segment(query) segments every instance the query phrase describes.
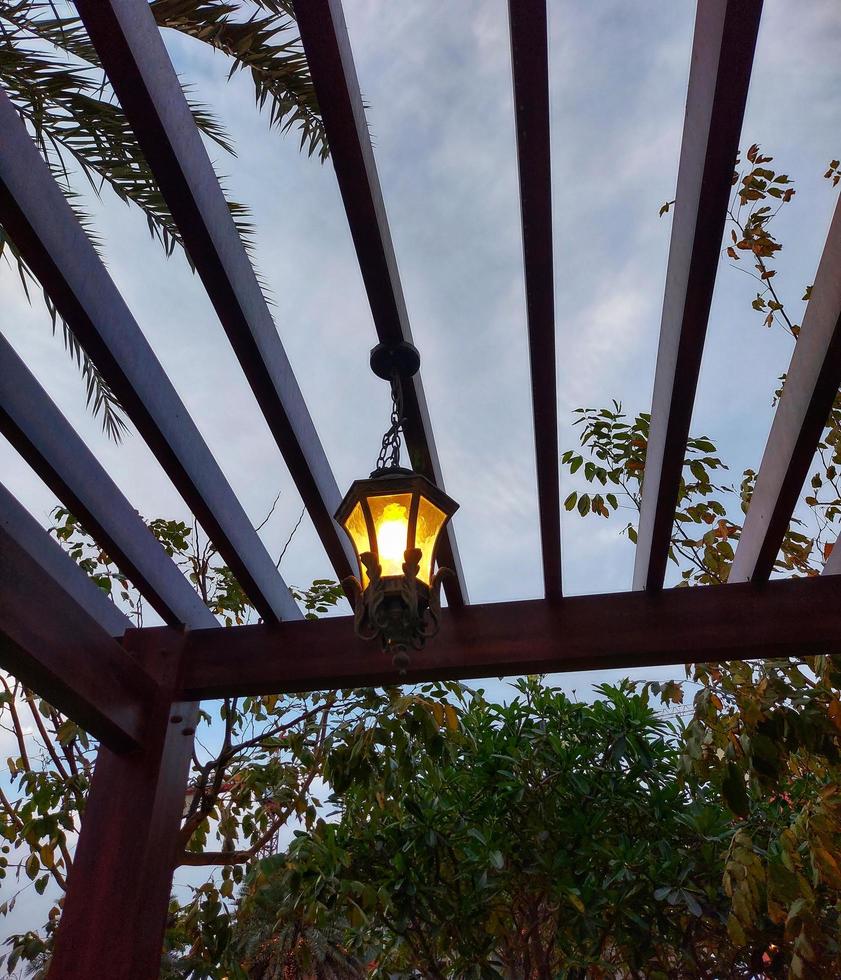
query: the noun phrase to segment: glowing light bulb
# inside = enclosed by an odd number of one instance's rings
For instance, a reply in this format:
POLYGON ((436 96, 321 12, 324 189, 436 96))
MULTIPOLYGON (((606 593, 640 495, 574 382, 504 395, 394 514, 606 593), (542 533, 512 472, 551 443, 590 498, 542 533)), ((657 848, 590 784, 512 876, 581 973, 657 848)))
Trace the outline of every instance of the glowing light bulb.
POLYGON ((406 547, 408 522, 408 512, 406 508, 396 503, 389 503, 383 510, 382 515, 377 527, 377 539, 380 563, 383 575, 401 575, 406 547))

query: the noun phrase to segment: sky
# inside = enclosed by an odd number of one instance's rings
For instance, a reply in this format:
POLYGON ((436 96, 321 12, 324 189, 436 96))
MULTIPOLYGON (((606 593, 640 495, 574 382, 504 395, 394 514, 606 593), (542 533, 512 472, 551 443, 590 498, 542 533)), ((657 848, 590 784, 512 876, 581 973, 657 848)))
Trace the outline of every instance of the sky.
MULTIPOLYGON (((534 598, 542 594, 507 16, 503 0, 346 0, 345 10, 405 295, 447 490, 462 506, 454 520, 471 601, 480 602, 534 598)), ((576 445, 571 411, 620 399, 631 413, 650 408, 671 218, 657 213, 675 188, 695 4, 661 0, 554 1, 549 4, 553 198, 560 450, 576 445)), ((231 197, 251 207, 256 227, 256 264, 271 293, 277 326, 341 489, 373 467, 390 408, 386 386, 370 374, 367 354, 376 336, 331 165, 299 153, 296 139, 268 129, 243 75, 227 82, 227 62, 197 42, 167 34, 169 53, 195 98, 211 106, 236 142, 236 160, 214 146, 210 153, 231 197)), ((279 491, 279 504, 260 535, 276 557, 300 514, 301 502, 207 297, 181 254, 167 258, 149 236, 144 218, 107 193, 89 202, 109 270, 255 525, 262 521, 279 491)), ((741 145, 758 142, 796 182, 797 196, 778 221, 776 234, 784 244, 776 281, 794 308, 814 273, 837 196, 822 177, 829 159, 841 157, 841 7, 833 0, 766 0, 741 145)), ((736 475, 759 464, 772 417, 771 394, 791 355, 789 338, 766 330, 751 309, 753 281, 723 263, 719 271, 692 430, 711 436, 736 475)), ((14 270, 0 266, 0 327, 136 508, 146 516, 188 517, 186 507, 138 435, 110 444, 85 408, 83 385, 37 296, 28 304, 14 270)), ((619 533, 627 515, 599 522, 563 514, 563 584, 567 595, 629 590, 634 549, 619 533)), ((0 478, 45 526, 56 499, 0 436, 0 478)), ((333 572, 306 517, 280 566, 287 583, 301 586, 333 572)), ((567 675, 563 684, 583 694, 615 672, 567 675)), ((664 668, 644 676, 680 676, 681 669, 664 668)), ((579 485, 565 478, 561 499, 579 485)))

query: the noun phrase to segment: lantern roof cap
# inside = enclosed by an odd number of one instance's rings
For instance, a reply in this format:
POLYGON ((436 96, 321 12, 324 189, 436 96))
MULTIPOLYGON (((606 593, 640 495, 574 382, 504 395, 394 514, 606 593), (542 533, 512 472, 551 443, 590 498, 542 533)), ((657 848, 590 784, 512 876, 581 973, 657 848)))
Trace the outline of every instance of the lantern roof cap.
POLYGON ((370 473, 369 479, 385 479, 391 477, 406 477, 423 476, 408 468, 400 466, 389 466, 387 467, 379 467, 370 473))
POLYGON ((353 482, 334 516, 338 522, 342 523, 362 497, 379 495, 384 493, 419 492, 450 517, 460 506, 424 474, 399 466, 376 469, 368 479, 359 479, 353 482))

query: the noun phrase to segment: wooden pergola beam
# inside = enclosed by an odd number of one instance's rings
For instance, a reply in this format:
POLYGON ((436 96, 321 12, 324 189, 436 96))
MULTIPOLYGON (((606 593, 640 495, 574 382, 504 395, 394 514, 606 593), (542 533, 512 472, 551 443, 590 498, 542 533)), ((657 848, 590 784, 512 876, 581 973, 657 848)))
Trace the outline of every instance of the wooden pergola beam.
POLYGON ((180 232, 187 251, 198 272, 295 483, 339 580, 356 572, 356 563, 349 541, 332 517, 342 497, 280 338, 267 303, 239 235, 147 0, 79 0, 77 7, 115 91, 137 137, 180 232))
POLYGON ((185 652, 182 697, 211 698, 456 679, 648 666, 789 656, 836 651, 841 633, 841 578, 830 577, 773 581, 760 588, 747 584, 718 587, 567 597, 559 602, 540 600, 479 605, 444 611, 440 634, 422 650, 413 653, 407 674, 401 677, 375 645, 355 638, 349 616, 276 626, 246 626, 213 632, 194 631, 189 634, 185 652))
POLYGON ((266 622, 301 617, 301 613, 241 505, 61 191, 7 96, 0 90, 0 221, 58 309, 124 406, 132 420, 266 622))
MULTIPOLYGON (((329 143, 332 160, 379 340, 390 343, 413 340, 386 212, 349 39, 340 0, 296 0, 295 11, 329 143)), ((423 473, 441 489, 445 488, 420 373, 404 384, 405 437, 413 467, 423 473)), ((452 524, 447 525, 439 547, 438 562, 454 570, 455 576, 445 579, 444 590, 450 607, 462 606, 467 600, 467 590, 452 524)))
POLYGON ((716 275, 761 13, 763 0, 699 0, 697 11, 658 351, 633 582, 633 589, 659 589, 663 586, 673 523, 716 275))
POLYGON ((53 536, 24 508, 5 486, 0 483, 0 531, 12 540, 36 562, 48 577, 54 581, 110 636, 118 639, 134 624, 106 595, 69 555, 53 536))
POLYGON ((53 569, 37 560, 20 543, 18 530, 12 533, 0 523, 0 665, 113 750, 121 752, 137 747, 144 738, 147 712, 155 693, 156 684, 51 573, 53 569))
MULTIPOLYGON (((841 206, 840 202, 836 207, 774 418, 738 544, 729 581, 766 581, 772 570, 841 382, 841 206)), ((836 555, 833 565, 841 561, 841 555, 836 555)))
POLYGON ((104 550, 117 564, 166 622, 173 626, 212 627, 217 624, 214 616, 141 518, 4 337, 0 336, 0 430, 104 550))
POLYGON ((562 593, 559 467, 555 338, 553 247, 547 16, 545 0, 509 0, 509 17, 518 160, 529 351, 544 591, 546 599, 559 599, 562 593))

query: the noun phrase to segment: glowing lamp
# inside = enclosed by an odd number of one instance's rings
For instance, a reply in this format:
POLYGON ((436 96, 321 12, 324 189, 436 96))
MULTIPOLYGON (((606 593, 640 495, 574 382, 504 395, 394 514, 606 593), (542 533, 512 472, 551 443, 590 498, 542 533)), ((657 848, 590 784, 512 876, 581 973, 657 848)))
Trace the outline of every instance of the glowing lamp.
POLYGON ((384 649, 390 652, 399 671, 404 672, 409 662, 409 649, 418 649, 439 629, 441 580, 450 570, 435 569, 436 549, 443 528, 459 505, 421 474, 400 467, 400 432, 403 422, 402 381, 416 372, 420 363, 417 352, 410 344, 380 345, 370 353, 373 372, 391 382, 393 403, 391 427, 385 434, 377 466, 368 479, 355 480, 334 516, 352 542, 360 574, 345 581, 355 593, 355 626, 357 634, 366 639, 380 638, 384 649))

